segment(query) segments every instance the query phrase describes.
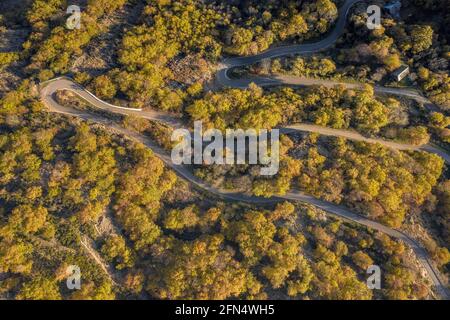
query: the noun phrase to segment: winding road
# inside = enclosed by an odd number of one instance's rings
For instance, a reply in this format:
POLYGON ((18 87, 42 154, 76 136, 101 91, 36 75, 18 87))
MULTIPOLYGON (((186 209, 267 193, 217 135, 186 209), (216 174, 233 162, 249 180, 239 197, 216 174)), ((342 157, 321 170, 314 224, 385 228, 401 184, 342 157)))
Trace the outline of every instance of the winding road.
MULTIPOLYGON (((321 209, 330 214, 384 233, 394 238, 401 240, 411 248, 426 271, 440 296, 445 299, 449 299, 449 294, 442 276, 423 247, 413 239, 399 230, 393 229, 354 213, 346 207, 323 201, 297 191, 293 191, 284 196, 275 197, 268 199, 251 196, 226 190, 209 185, 199 179, 185 166, 173 164, 170 155, 149 138, 135 132, 126 129, 99 115, 60 105, 55 98, 56 92, 60 90, 69 90, 75 93, 96 108, 115 113, 127 115, 133 115, 151 120, 159 121, 175 128, 184 127, 181 119, 169 114, 157 111, 130 109, 112 105, 99 99, 79 85, 67 78, 58 78, 41 84, 40 96, 43 102, 50 111, 76 117, 104 125, 112 131, 144 144, 152 150, 167 166, 171 168, 181 177, 189 181, 198 187, 223 199, 261 204, 265 204, 288 200, 305 202, 321 209)), ((245 79, 231 80, 227 75, 227 71, 232 67, 254 63, 263 59, 296 53, 316 52, 329 47, 335 42, 344 29, 347 13, 353 5, 362 0, 347 0, 340 10, 340 14, 335 29, 324 39, 316 43, 277 48, 269 50, 257 56, 229 59, 224 61, 223 67, 217 75, 217 79, 223 86, 240 87, 246 87, 251 81, 245 79)), ((356 140, 379 143, 393 149, 402 150, 424 150, 439 154, 450 164, 450 158, 445 152, 432 146, 418 147, 400 144, 384 140, 367 138, 353 131, 339 130, 304 124, 299 124, 280 128, 285 131, 295 130, 316 132, 327 135, 344 137, 356 140)), ((259 79, 265 83, 256 83, 263 86, 273 81, 270 85, 280 84, 279 79, 259 79)), ((420 95, 416 96, 413 91, 409 91, 413 98, 419 99, 420 95)), ((395 91, 390 93, 400 95, 396 89, 388 89, 395 91)), ((289 82, 280 82, 284 85, 289 82)))
MULTIPOLYGON (((356 83, 350 83, 319 79, 308 78, 285 75, 281 75, 274 77, 257 77, 234 79, 230 78, 228 74, 233 68, 251 65, 266 59, 271 59, 283 56, 316 53, 328 49, 333 46, 344 30, 348 13, 354 4, 365 0, 346 0, 339 10, 338 18, 334 29, 323 40, 313 43, 275 47, 257 55, 225 59, 220 65, 216 77, 216 81, 220 86, 234 88, 247 88, 252 82, 261 87, 285 85, 302 86, 321 85, 329 87, 340 85, 350 89, 359 89, 363 88, 364 84, 356 83)), ((380 94, 391 94, 406 97, 415 100, 431 110, 435 111, 440 110, 431 101, 421 95, 419 91, 403 88, 391 88, 378 86, 374 86, 375 93, 380 94)))

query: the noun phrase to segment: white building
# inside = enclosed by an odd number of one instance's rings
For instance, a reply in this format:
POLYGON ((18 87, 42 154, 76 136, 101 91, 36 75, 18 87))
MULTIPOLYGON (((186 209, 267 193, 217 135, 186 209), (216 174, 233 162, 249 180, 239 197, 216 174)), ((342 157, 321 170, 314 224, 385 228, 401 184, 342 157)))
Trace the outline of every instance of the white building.
POLYGON ((409 67, 404 65, 400 67, 393 72, 391 76, 398 82, 404 79, 410 72, 410 71, 409 67))

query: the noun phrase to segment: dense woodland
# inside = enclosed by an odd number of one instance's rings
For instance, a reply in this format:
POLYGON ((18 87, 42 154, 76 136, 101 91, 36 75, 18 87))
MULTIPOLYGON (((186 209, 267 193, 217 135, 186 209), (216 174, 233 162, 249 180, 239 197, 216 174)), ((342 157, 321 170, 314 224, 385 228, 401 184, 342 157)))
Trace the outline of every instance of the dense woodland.
MULTIPOLYGON (((219 202, 212 206, 190 191, 144 147, 109 135, 100 129, 89 129, 83 122, 73 127, 60 119, 59 126, 50 125, 37 131, 21 130, 1 136, 2 159, 9 158, 9 166, 2 168, 1 197, 3 204, 0 251, 1 271, 11 276, 1 282, 1 294, 20 299, 64 298, 77 299, 110 299, 116 297, 135 297, 144 294, 159 298, 225 298, 229 297, 260 298, 281 296, 340 299, 371 298, 372 294, 365 286, 363 281, 366 267, 379 259, 386 271, 386 289, 376 293, 379 297, 402 298, 424 297, 428 291, 426 283, 412 269, 404 246, 380 234, 374 234, 334 220, 311 208, 283 203, 270 210, 236 205, 226 207, 219 202), (77 263, 83 270, 83 281, 87 282, 81 291, 69 292, 64 287, 65 267, 77 263), (106 263, 111 265, 115 286, 96 264, 82 245, 90 238, 106 263), (96 224, 99 219, 114 224, 106 227, 96 224), (188 234, 195 234, 195 239, 185 240, 188 234), (391 279, 401 275, 401 281, 391 279), (190 197, 179 196, 187 192, 190 197)), ((46 117, 40 113, 32 116, 46 117)))
POLYGON ((428 294, 427 284, 414 270, 404 246, 381 234, 375 234, 329 218, 315 209, 284 202, 271 209, 235 205, 226 206, 222 203, 210 204, 183 183, 143 146, 109 134, 100 128, 90 129, 84 122, 73 125, 61 119, 50 121, 48 113, 30 112, 24 120, 30 125, 18 130, 8 126, 10 132, 0 136, 2 156, 1 181, 2 221, 0 231, 0 270, 8 278, 2 279, 0 290, 5 297, 23 299, 111 299, 115 297, 137 297, 143 294, 158 298, 237 298, 294 297, 349 299, 373 297, 363 282, 366 267, 379 259, 385 270, 386 289, 375 294, 380 297, 399 298, 421 298, 428 294), (69 292, 64 286, 66 267, 73 264, 79 265, 83 271, 83 287, 81 291, 69 292), (83 245, 89 241, 111 268, 111 274, 105 274, 83 245), (401 281, 392 279, 401 274, 401 281), (38 126, 33 121, 40 119, 38 126))
MULTIPOLYGON (((431 134, 440 135, 445 135, 450 118, 438 112, 431 113, 429 123, 423 123, 422 116, 408 113, 407 105, 391 97, 380 98, 374 95, 373 87, 368 85, 362 90, 345 89, 342 85, 331 88, 320 86, 313 86, 306 89, 279 88, 265 91, 254 85, 247 90, 231 89, 222 91, 218 93, 206 93, 202 99, 195 99, 185 110, 192 121, 201 120, 208 127, 213 127, 222 130, 229 127, 242 128, 270 129, 284 124, 306 122, 337 129, 354 129, 367 136, 379 136, 414 145, 421 145, 429 143, 431 134)), ((442 142, 447 143, 448 136, 442 142)))
MULTIPOLYGON (((390 48, 376 61, 390 71, 400 59, 417 69, 417 83, 442 110, 429 115, 426 123, 415 120, 403 102, 387 97, 376 97, 370 85, 360 91, 319 87, 304 89, 278 88, 266 90, 253 86, 246 90, 226 89, 214 92, 207 91, 207 76, 223 56, 257 54, 272 45, 318 40, 332 28, 337 16, 337 4, 330 0, 308 1, 195 1, 87 0, 82 15, 82 29, 69 31, 64 28, 66 0, 28 0, 1 12, 0 33, 19 25, 29 31, 20 51, 0 52, 0 80, 13 75, 20 80, 0 94, 0 297, 11 299, 224 299, 229 298, 252 299, 430 299, 430 286, 409 247, 384 235, 331 217, 316 208, 298 203, 283 202, 265 207, 225 202, 194 188, 168 168, 147 148, 97 124, 48 113, 38 97, 38 83, 67 73, 101 98, 133 107, 154 108, 183 114, 186 121, 203 120, 207 126, 219 128, 271 128, 291 122, 308 122, 335 128, 350 128, 374 135, 383 135, 417 144, 426 143, 431 135, 445 137, 449 121, 447 112, 448 92, 448 48, 443 35, 448 34, 448 23, 398 25, 385 18, 383 32, 364 34, 357 14, 353 15, 350 36, 346 36, 336 49, 343 52, 359 42, 371 41, 372 57, 379 48, 390 48), (118 50, 111 54, 115 64, 101 74, 73 71, 72 66, 91 44, 95 46, 105 34, 112 34, 118 50), (366 283, 368 265, 379 264, 383 272, 382 290, 368 290, 366 283), (82 289, 73 291, 66 289, 67 266, 78 265, 82 271, 82 289), (135 7, 143 9, 132 24, 123 20, 135 7), (108 23, 116 18, 120 27, 115 35, 108 23)), ((311 135, 282 137, 280 173, 271 180, 258 177, 254 166, 197 167, 194 172, 205 181, 265 197, 282 194, 294 188, 325 200, 343 204, 368 217, 394 227, 408 226, 411 217, 426 220, 430 236, 425 244, 435 263, 445 272, 448 267, 450 192, 448 176, 443 159, 425 152, 396 152, 379 146, 311 135)), ((371 58, 356 62, 327 56, 294 61, 298 75, 321 77, 336 76, 342 64, 354 64, 359 71, 371 58)), ((127 128, 146 134, 168 149, 167 128, 129 116, 118 121, 127 128)), ((443 15, 440 1, 413 1, 416 6, 443 15)))

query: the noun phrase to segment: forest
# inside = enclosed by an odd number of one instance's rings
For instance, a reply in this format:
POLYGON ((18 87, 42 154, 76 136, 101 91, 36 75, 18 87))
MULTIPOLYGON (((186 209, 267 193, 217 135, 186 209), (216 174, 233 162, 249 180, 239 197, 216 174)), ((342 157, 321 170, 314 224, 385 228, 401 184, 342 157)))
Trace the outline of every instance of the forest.
MULTIPOLYGON (((214 74, 222 58, 255 54, 274 46, 319 41, 333 28, 341 2, 328 0, 309 1, 123 0, 86 0, 82 10, 82 28, 69 31, 65 28, 67 0, 30 0, 14 6, 8 0, 0 5, 0 38, 13 28, 28 30, 19 50, 0 51, 0 298, 32 300, 43 299, 103 300, 122 299, 431 299, 437 297, 410 246, 387 235, 335 217, 309 204, 287 201, 264 205, 229 202, 199 189, 175 173, 145 145, 112 130, 107 125, 51 113, 38 95, 44 81, 66 74, 105 101, 128 107, 162 111, 178 115, 188 125, 201 119, 206 127, 270 129, 293 123, 309 123, 331 128, 354 130, 368 136, 384 138, 420 146, 431 142, 448 149, 450 117, 448 111, 450 81, 448 77, 450 11, 442 1, 411 0, 412 17, 400 23, 384 15, 381 29, 370 31, 364 27, 364 15, 359 7, 350 15, 348 30, 331 50, 312 57, 288 57, 271 61, 266 70, 259 64, 241 72, 264 74, 281 74, 328 79, 350 79, 367 83, 361 90, 319 86, 304 88, 279 87, 264 89, 252 84, 248 89, 214 88, 214 74), (404 63, 411 67, 413 77, 397 86, 417 86, 439 109, 432 112, 397 97, 376 95, 372 86, 392 84, 387 75, 404 63), (366 283, 368 267, 375 264, 382 268, 382 290, 368 290, 366 283), (65 286, 70 265, 79 265, 83 275, 82 289, 73 291, 65 286), (424 11, 433 13, 437 21, 414 22, 424 11), (109 49, 100 52, 95 63, 88 59, 94 47, 109 49)), ((363 216, 417 237, 441 272, 448 276, 450 257, 450 183, 447 165, 441 157, 424 151, 396 151, 379 145, 302 133, 281 136, 281 164, 279 174, 270 180, 257 175, 258 166, 196 166, 191 169, 203 181, 226 189, 267 198, 295 190, 346 207, 363 216)), ((99 112, 67 92, 59 92, 56 101, 97 115, 155 141, 169 151, 171 128, 136 116, 113 116, 99 112)))
POLYGON ((252 298, 269 298, 273 294, 285 296, 336 299, 368 299, 373 296, 363 283, 365 268, 378 258, 386 271, 386 289, 376 294, 380 297, 397 298, 421 298, 428 294, 428 283, 411 267, 403 245, 384 236, 325 217, 323 213, 313 208, 285 202, 268 209, 237 205, 227 206, 219 201, 213 206, 194 190, 183 183, 142 145, 128 142, 117 136, 110 136, 102 128, 91 129, 81 122, 74 126, 61 119, 57 126, 51 125, 38 131, 23 131, 1 135, 2 158, 10 158, 9 166, 2 168, 1 197, 4 221, 0 230, 0 271, 12 275, 1 282, 1 294, 19 299, 94 299, 131 298, 146 295, 166 299, 222 299, 231 297, 252 298), (81 291, 69 292, 63 287, 65 267, 74 263, 83 268, 86 283, 81 291), (103 273, 82 246, 89 238, 106 263, 111 266, 111 274, 103 273), (66 141, 64 149, 51 147, 55 140, 66 141), (193 240, 185 240, 187 234, 199 234, 193 240), (330 286, 331 277, 335 279, 335 286, 330 286), (401 275, 401 281, 390 279, 401 275), (43 184, 42 176, 49 177, 43 184))

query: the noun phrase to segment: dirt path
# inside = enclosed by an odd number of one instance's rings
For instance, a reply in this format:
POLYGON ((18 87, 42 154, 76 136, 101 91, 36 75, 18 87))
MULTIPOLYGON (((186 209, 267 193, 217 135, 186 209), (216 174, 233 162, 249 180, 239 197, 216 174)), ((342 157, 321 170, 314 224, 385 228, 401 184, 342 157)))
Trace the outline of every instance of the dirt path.
POLYGON ((85 235, 82 235, 80 242, 87 252, 94 260, 100 267, 108 277, 114 285, 118 285, 119 284, 115 281, 119 278, 116 273, 114 267, 113 267, 105 262, 103 260, 93 244, 92 240, 85 235))

